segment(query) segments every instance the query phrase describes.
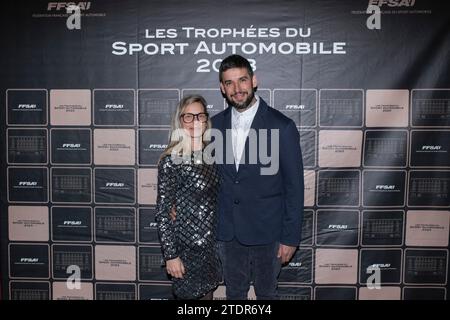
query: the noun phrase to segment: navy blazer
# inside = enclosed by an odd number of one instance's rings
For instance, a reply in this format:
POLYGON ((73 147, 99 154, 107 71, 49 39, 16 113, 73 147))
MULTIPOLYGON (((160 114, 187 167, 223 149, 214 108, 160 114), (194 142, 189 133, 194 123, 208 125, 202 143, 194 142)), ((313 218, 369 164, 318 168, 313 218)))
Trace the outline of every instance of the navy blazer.
MULTIPOLYGON (((267 129, 267 136, 257 134, 258 146, 261 139, 267 139, 268 152, 264 153, 270 155, 271 150, 270 145, 271 129, 279 129, 279 169, 274 175, 261 175, 260 169, 271 165, 262 163, 258 155, 257 164, 249 164, 249 139, 247 138, 242 159, 237 172, 234 163, 225 163, 217 165, 222 178, 218 202, 218 240, 229 241, 235 237, 239 242, 245 245, 262 245, 277 241, 285 245, 296 246, 300 244, 304 199, 304 186, 302 158, 299 139, 299 134, 294 122, 277 110, 268 106, 264 100, 260 98, 259 107, 250 128, 257 129, 267 129)), ((216 159, 226 160, 225 151, 228 145, 232 158, 231 137, 231 132, 226 129, 231 129, 232 107, 228 108, 211 118, 213 128, 220 130, 224 138, 223 149, 216 149, 216 159)))

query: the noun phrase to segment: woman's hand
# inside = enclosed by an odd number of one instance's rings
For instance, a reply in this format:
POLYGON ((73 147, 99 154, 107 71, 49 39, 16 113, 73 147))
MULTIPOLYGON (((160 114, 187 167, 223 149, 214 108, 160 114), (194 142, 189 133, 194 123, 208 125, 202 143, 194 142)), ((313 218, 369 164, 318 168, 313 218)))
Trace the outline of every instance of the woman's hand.
POLYGON ((167 273, 171 275, 172 277, 177 278, 183 278, 185 271, 183 263, 179 257, 172 259, 166 261, 166 265, 167 273))

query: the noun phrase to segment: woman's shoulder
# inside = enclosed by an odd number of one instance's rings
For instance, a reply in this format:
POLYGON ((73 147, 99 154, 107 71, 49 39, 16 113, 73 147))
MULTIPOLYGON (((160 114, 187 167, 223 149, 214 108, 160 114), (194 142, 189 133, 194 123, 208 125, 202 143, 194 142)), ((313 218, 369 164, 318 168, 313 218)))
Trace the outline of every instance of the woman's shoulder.
POLYGON ((172 166, 174 165, 171 154, 164 154, 160 159, 158 165, 158 167, 163 167, 172 166))
POLYGON ((171 154, 164 154, 160 159, 158 165, 158 169, 161 170, 174 170, 180 167, 180 163, 179 158, 176 157, 171 154))

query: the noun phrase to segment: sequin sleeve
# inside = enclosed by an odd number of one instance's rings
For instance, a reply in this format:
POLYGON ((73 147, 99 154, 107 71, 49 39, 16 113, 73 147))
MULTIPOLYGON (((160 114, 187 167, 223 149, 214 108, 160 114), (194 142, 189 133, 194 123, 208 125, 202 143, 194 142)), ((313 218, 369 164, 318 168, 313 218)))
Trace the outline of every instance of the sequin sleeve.
POLYGON ((175 165, 173 163, 169 155, 161 159, 158 166, 158 182, 157 203, 155 219, 157 223, 159 236, 161 243, 164 260, 169 260, 178 257, 177 247, 176 243, 175 222, 171 219, 170 214, 172 208, 175 202, 176 197, 175 196, 177 188, 177 177, 175 165))

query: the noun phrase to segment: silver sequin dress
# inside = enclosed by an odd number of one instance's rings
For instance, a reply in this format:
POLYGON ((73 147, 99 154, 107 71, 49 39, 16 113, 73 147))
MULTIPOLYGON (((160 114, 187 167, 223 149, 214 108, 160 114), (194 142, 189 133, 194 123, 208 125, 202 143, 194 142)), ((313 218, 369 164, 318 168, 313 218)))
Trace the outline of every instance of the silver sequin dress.
POLYGON ((158 190, 156 214, 155 218, 157 222, 164 260, 180 257, 184 265, 186 272, 182 280, 173 278, 173 289, 176 296, 182 299, 193 299, 201 297, 209 292, 217 286, 221 280, 220 267, 216 244, 217 213, 216 209, 220 178, 216 165, 209 165, 204 163, 198 164, 193 161, 185 161, 181 163, 174 162, 169 154, 160 160, 158 167, 158 190), (176 220, 172 221, 169 215, 174 203, 176 210, 176 220))

